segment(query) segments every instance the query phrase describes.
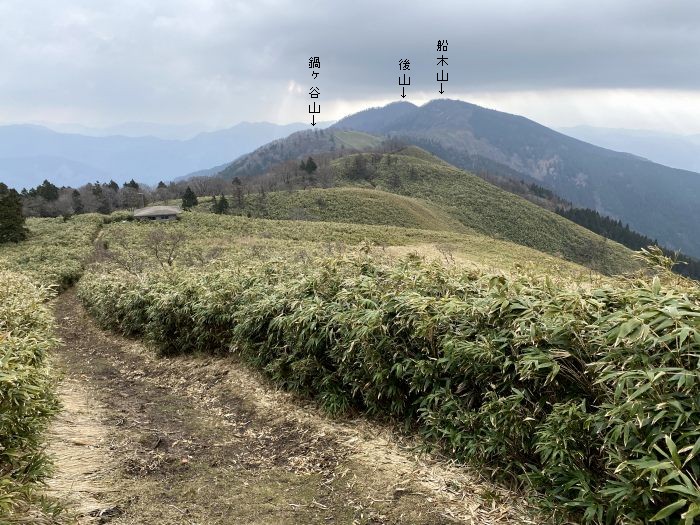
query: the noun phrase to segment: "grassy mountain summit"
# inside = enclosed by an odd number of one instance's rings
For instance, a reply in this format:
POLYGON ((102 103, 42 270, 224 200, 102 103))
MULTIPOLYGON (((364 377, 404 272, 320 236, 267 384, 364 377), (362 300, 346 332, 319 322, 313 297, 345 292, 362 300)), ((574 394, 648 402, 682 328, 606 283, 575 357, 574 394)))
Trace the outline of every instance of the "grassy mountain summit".
POLYGON ((578 206, 590 208, 630 224, 632 228, 669 246, 695 256, 700 256, 700 238, 695 227, 700 219, 700 209, 695 202, 700 192, 700 174, 671 168, 631 155, 601 148, 564 135, 523 117, 487 109, 458 100, 435 100, 419 107, 406 103, 398 103, 357 113, 339 121, 331 129, 351 129, 379 135, 390 135, 420 146, 461 168, 472 170, 482 166, 487 170, 498 170, 500 175, 537 181, 578 206))

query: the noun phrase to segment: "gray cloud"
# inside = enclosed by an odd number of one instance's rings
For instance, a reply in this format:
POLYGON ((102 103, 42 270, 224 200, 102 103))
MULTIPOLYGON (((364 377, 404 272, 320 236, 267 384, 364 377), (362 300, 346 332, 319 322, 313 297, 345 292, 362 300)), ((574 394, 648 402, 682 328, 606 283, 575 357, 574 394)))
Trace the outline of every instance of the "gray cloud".
POLYGON ((92 0, 0 1, 0 121, 41 120, 111 123, 134 120, 173 122, 201 121, 222 124, 245 120, 300 118, 309 96, 304 92, 313 85, 321 87, 322 101, 330 107, 397 97, 398 59, 411 58, 412 93, 436 94, 436 40, 449 40, 448 93, 502 93, 562 90, 700 90, 700 3, 689 1, 620 0, 579 2, 555 0, 527 1, 442 2, 296 1, 167 0, 96 2, 92 0), (310 54, 322 57, 321 78, 313 82, 306 65, 310 54))

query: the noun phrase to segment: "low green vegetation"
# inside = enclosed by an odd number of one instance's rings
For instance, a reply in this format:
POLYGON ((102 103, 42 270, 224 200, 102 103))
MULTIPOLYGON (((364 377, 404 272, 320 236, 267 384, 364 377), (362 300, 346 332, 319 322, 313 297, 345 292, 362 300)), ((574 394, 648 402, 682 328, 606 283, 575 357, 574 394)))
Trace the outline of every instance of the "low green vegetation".
MULTIPOLYGON (((245 189, 236 186, 238 193, 227 198, 230 214, 261 218, 340 222, 388 225, 462 233, 468 231, 526 246, 609 275, 624 273, 636 269, 631 250, 615 242, 606 239, 552 212, 509 192, 502 190, 478 177, 454 167, 419 148, 411 146, 388 153, 356 153, 324 162, 320 175, 306 173, 294 164, 258 179, 254 177, 245 182, 245 189)), ((211 211, 213 203, 203 200, 197 211, 211 211)))
POLYGON ((221 170, 220 176, 230 181, 238 177, 243 179, 264 174, 277 165, 292 161, 294 167, 298 166, 301 159, 306 159, 310 156, 316 157, 325 154, 341 154, 376 147, 382 143, 383 139, 366 133, 354 131, 340 131, 325 129, 314 129, 294 133, 283 139, 276 140, 258 148, 251 153, 241 156, 221 170))
POLYGON ((127 213, 27 220, 28 240, 0 247, 0 276, 7 284, 0 317, 3 374, 12 384, 11 396, 29 395, 23 404, 0 393, 5 435, 23 437, 20 445, 36 462, 25 461, 22 471, 7 466, 17 454, 2 460, 0 479, 0 510, 25 508, 48 465, 37 452, 43 427, 55 408, 44 357, 54 343, 43 303, 52 288, 63 289, 80 280, 79 297, 101 325, 128 335, 144 337, 166 354, 178 352, 238 353, 286 388, 317 398, 329 412, 358 412, 399 421, 453 457, 489 469, 498 479, 527 483, 541 492, 544 503, 587 522, 692 519, 699 510, 700 432, 694 423, 700 404, 693 392, 698 380, 700 294, 695 286, 663 272, 661 278, 604 279, 580 265, 558 258, 581 259, 579 245, 599 251, 581 262, 612 274, 640 268, 630 252, 537 207, 534 216, 522 198, 496 205, 496 188, 411 147, 401 154, 341 157, 330 164, 341 187, 246 194, 245 207, 236 209, 236 197, 226 198, 236 215, 211 213, 213 202, 204 198, 173 223, 135 223, 127 213), (418 168, 425 183, 413 179, 418 168), (12 418, 26 422, 25 431, 12 418))
POLYGON ((37 286, 26 276, 0 269, 0 521, 6 518, 12 523, 36 523, 40 521, 37 514, 43 505, 37 493, 41 482, 50 473, 50 464, 42 449, 42 435, 50 419, 59 407, 53 392, 53 377, 47 361, 47 354, 57 343, 53 335, 53 317, 45 302, 49 296, 49 290, 37 286), (29 521, 29 512, 38 521, 29 521))
MULTIPOLYGON (((570 284, 597 280, 599 276, 580 266, 514 243, 490 238, 462 227, 466 232, 461 233, 389 226, 328 222, 259 219, 206 213, 185 213, 179 221, 171 223, 147 223, 114 221, 104 227, 97 258, 111 267, 119 267, 137 275, 152 267, 173 266, 187 266, 204 269, 210 266, 225 266, 251 262, 261 263, 279 257, 293 261, 308 262, 317 257, 346 254, 362 245, 369 246, 374 254, 390 260, 398 256, 414 253, 452 265, 471 265, 503 271, 545 273, 559 280, 564 279, 570 284), (171 251, 173 261, 167 262, 171 251)), ((429 213, 420 220, 433 220, 429 213)), ((199 204, 206 210, 211 203, 199 204)), ((438 215, 433 224, 440 224, 438 215)), ((374 198, 374 193, 370 192, 368 198, 374 198)))
POLYGON ((105 217, 95 214, 74 216, 70 219, 56 218, 31 218, 26 221, 28 231, 27 240, 17 243, 10 243, 0 246, 0 269, 22 272, 41 284, 53 286, 60 290, 73 285, 82 275, 87 259, 91 256, 93 249, 93 241, 105 221, 105 217))
MULTIPOLYGON (((284 387, 316 398, 331 412, 359 411, 401 421, 456 458, 488 468, 499 478, 527 482, 542 492, 545 503, 571 512, 571 517, 590 523, 628 522, 691 523, 700 513, 700 432, 699 425, 700 289, 663 270, 658 277, 642 277, 577 289, 558 286, 546 277, 508 276, 423 263, 414 255, 399 263, 381 262, 367 255, 294 263, 290 259, 215 267, 199 272, 175 266, 134 275, 121 271, 89 273, 80 284, 79 297, 103 326, 147 339, 165 354, 184 352, 238 353, 284 387)), ((657 252, 656 261, 667 263, 657 252)))
MULTIPOLYGON (((424 201, 373 189, 342 187, 325 189, 316 188, 307 190, 283 191, 248 196, 242 209, 236 210, 244 215, 279 220, 298 220, 398 226, 408 228, 445 231, 462 232, 470 231, 456 219, 436 206, 424 201)), ((212 209, 212 204, 208 200, 194 209, 201 211, 212 209)))

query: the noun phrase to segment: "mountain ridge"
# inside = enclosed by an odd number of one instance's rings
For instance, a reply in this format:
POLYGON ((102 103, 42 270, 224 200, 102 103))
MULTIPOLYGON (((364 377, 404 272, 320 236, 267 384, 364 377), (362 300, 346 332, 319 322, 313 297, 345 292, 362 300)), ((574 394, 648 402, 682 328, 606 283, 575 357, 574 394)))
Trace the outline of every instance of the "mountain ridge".
POLYGON ((340 120, 329 129, 350 129, 394 137, 409 143, 416 141, 422 147, 444 158, 452 152, 451 158, 444 159, 461 168, 470 169, 465 160, 474 155, 505 165, 517 174, 524 174, 577 206, 589 208, 627 223, 641 233, 658 239, 673 249, 681 249, 691 255, 700 256, 700 237, 691 225, 700 222, 700 210, 694 202, 700 194, 700 174, 656 164, 628 153, 611 151, 565 135, 524 117, 485 108, 466 102, 440 98, 412 108, 404 104, 400 116, 393 118, 395 107, 384 113, 385 108, 372 108, 340 120))

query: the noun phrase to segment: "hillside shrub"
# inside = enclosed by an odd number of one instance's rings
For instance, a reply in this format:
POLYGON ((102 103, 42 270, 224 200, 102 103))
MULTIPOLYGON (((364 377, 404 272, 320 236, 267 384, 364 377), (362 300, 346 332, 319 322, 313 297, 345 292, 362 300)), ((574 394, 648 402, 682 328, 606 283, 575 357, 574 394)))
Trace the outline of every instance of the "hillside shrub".
POLYGON ((30 279, 20 274, 0 270, 0 518, 17 516, 33 499, 38 485, 50 471, 50 464, 42 449, 42 434, 53 414, 57 411, 58 403, 53 391, 53 381, 50 367, 47 362, 47 353, 57 344, 53 334, 53 318, 45 303, 48 296, 46 289, 35 286, 30 279))
POLYGON ((285 388, 318 398, 331 413, 353 410, 401 421, 456 458, 488 468, 500 479, 526 481, 539 490, 549 505, 565 508, 589 523, 692 523, 700 513, 700 362, 700 290, 687 283, 645 277, 591 289, 574 290, 558 287, 546 278, 501 276, 446 268, 411 258, 391 267, 363 256, 331 259, 305 266, 279 261, 256 267, 218 270, 198 275, 178 269, 136 277, 121 273, 87 275, 78 293, 88 309, 105 327, 145 337, 164 352, 238 352, 285 388))
POLYGON ((29 234, 27 240, 14 244, 7 244, 0 246, 0 270, 6 270, 25 274, 43 285, 52 286, 58 291, 66 289, 75 284, 84 272, 86 262, 93 252, 93 241, 102 226, 102 216, 95 214, 86 214, 73 217, 66 221, 61 218, 31 218, 27 220, 29 234))

